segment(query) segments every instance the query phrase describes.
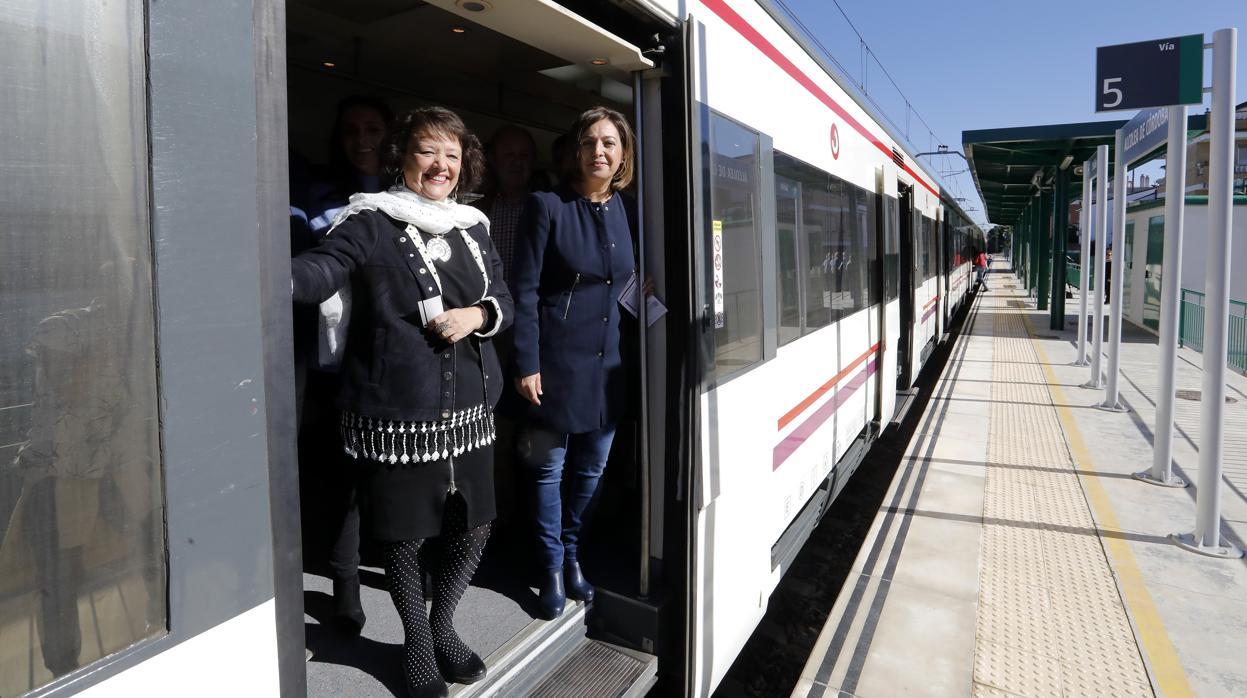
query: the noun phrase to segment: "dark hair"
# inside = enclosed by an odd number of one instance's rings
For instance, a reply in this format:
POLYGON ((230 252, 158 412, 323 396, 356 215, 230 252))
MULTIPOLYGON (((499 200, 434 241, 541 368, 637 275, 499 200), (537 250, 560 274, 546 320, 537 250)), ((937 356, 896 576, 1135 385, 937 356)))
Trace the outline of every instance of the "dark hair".
POLYGON ((377 112, 385 124, 388 131, 393 120, 393 112, 384 101, 379 98, 362 95, 352 95, 342 99, 338 102, 335 118, 330 136, 329 151, 330 152, 328 178, 337 188, 348 194, 356 192, 359 173, 351 164, 343 148, 341 134, 346 113, 353 108, 366 108, 377 112))
POLYGON ((583 112, 572 125, 567 133, 571 141, 567 143, 568 155, 562 164, 564 178, 570 182, 575 181, 580 175, 579 160, 576 154, 581 140, 585 132, 599 121, 608 120, 615 126, 620 136, 620 145, 623 152, 619 168, 611 180, 610 187, 612 191, 618 191, 626 188, 632 182, 634 170, 635 138, 631 127, 624 116, 619 112, 604 106, 598 106, 583 112))
POLYGON ((474 191, 481 180, 484 169, 484 157, 479 139, 469 130, 457 114, 442 107, 431 106, 414 109, 400 115, 394 124, 383 148, 382 162, 386 177, 397 181, 403 171, 403 163, 412 139, 424 135, 435 135, 458 139, 462 151, 460 172, 454 195, 474 191))
POLYGON ((484 147, 485 152, 491 156, 493 156, 500 142, 508 136, 514 135, 519 136, 524 139, 531 148, 535 157, 537 150, 537 144, 531 132, 524 128, 514 124, 504 124, 494 131, 494 132, 484 147))

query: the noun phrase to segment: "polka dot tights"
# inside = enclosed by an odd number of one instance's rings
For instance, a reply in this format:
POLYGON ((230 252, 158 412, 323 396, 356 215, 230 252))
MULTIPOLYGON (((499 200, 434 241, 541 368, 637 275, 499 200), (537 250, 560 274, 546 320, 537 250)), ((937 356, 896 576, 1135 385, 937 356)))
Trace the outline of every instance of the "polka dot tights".
POLYGON ((409 685, 416 686, 442 680, 437 664, 439 656, 444 662, 459 664, 468 659, 472 652, 455 631, 453 625, 455 611, 477 568, 490 531, 489 523, 473 529, 467 529, 466 505, 461 496, 453 495, 447 499, 442 534, 431 540, 431 557, 433 596, 432 609, 426 613, 420 550, 426 540, 418 539, 390 543, 386 548, 385 565, 392 600, 399 614, 404 630, 403 667, 409 685))

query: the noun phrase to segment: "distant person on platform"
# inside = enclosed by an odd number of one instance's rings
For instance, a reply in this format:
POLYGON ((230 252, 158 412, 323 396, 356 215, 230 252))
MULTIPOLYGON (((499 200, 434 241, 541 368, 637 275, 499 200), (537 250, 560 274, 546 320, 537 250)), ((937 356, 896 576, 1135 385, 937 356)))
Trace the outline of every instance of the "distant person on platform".
POLYGON ((973 265, 976 276, 976 287, 984 291, 988 290, 985 281, 985 277, 987 272, 988 262, 986 254, 980 249, 976 249, 973 261, 973 265))

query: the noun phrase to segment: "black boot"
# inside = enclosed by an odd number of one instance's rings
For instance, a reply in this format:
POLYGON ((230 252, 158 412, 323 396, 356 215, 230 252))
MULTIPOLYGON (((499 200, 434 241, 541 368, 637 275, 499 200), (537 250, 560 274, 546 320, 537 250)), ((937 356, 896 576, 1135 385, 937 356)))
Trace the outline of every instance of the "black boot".
POLYGON ((594 587, 585 580, 577 560, 571 559, 565 561, 563 570, 566 594, 567 598, 587 602, 593 601, 595 593, 594 587))
POLYGON ((439 670, 446 682, 450 683, 467 684, 475 683, 486 677, 487 668, 483 660, 474 652, 469 651, 461 661, 456 661, 452 656, 446 656, 441 652, 437 652, 437 662, 439 670))
POLYGON ((333 583, 334 611, 334 626, 339 632, 349 635, 359 635, 366 622, 366 616, 362 608, 360 596, 360 582, 357 574, 346 579, 335 579, 333 583))
POLYGON ((562 569, 557 569, 547 570, 542 579, 539 590, 539 605, 542 618, 546 620, 553 620, 562 615, 566 601, 566 594, 564 589, 562 569))

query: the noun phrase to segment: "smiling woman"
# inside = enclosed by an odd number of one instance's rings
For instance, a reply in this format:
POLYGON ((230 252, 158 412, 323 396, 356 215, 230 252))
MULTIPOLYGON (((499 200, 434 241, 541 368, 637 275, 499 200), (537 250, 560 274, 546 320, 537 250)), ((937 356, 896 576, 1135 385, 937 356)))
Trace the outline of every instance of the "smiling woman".
POLYGON ((511 322, 511 300, 501 279, 503 267, 488 235, 488 222, 479 210, 455 202, 454 197, 479 183, 483 158, 478 140, 452 111, 426 106, 401 115, 384 149, 385 171, 395 184, 383 193, 355 195, 336 218, 323 243, 292 262, 294 300, 302 304, 320 303, 349 283, 356 309, 348 330, 336 405, 340 412, 341 449, 353 459, 368 530, 383 543, 389 590, 404 627, 403 670, 412 696, 445 696, 446 682, 473 683, 485 677, 486 665, 457 635, 453 622, 455 610, 479 563, 495 512, 493 477, 494 407, 501 393, 500 369, 491 338, 511 322), (421 548, 426 538, 438 539, 433 609, 425 612, 421 548))

